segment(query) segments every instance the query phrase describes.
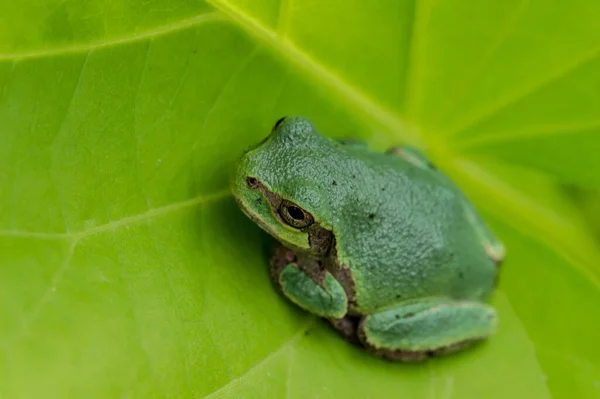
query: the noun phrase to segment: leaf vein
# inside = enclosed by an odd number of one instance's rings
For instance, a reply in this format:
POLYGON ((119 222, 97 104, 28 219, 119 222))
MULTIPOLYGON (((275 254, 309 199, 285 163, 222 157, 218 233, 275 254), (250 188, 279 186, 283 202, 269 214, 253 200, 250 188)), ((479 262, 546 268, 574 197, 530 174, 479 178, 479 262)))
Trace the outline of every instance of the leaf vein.
POLYGON ((48 57, 74 53, 87 52, 94 50, 138 42, 193 27, 197 27, 206 23, 219 21, 223 19, 222 13, 217 12, 209 12, 186 19, 178 21, 177 23, 161 26, 157 28, 145 31, 129 36, 83 44, 78 44, 65 47, 43 50, 36 50, 28 52, 0 54, 0 61, 7 60, 18 60, 34 58, 48 57))
POLYGON ((29 315, 23 317, 20 328, 11 339, 3 343, 3 346, 7 347, 16 343, 27 334, 30 327, 39 317, 46 305, 50 301, 62 279, 65 273, 70 266, 71 261, 74 255, 75 249, 78 243, 77 239, 70 242, 65 258, 65 259, 50 279, 50 284, 33 307, 29 315))
POLYGON ((514 131, 502 132, 498 134, 485 134, 483 133, 478 136, 459 139, 453 144, 455 148, 466 149, 517 141, 554 136, 567 135, 600 130, 600 121, 593 121, 584 123, 558 124, 542 125, 533 127, 529 126, 514 131))
POLYGON ((593 61, 600 56, 600 45, 573 61, 554 73, 530 85, 523 85, 523 89, 509 94, 503 98, 498 99, 487 107, 481 109, 472 116, 456 127, 445 133, 446 137, 455 136, 466 131, 497 114, 509 107, 551 85, 558 80, 566 76, 578 68, 588 63, 593 61))
MULTIPOLYGON (((83 61, 72 93, 71 94, 68 105, 60 125, 50 147, 52 151, 50 175, 55 187, 58 187, 57 183, 58 179, 58 174, 55 167, 56 163, 56 144, 59 138, 63 133, 65 125, 70 114, 72 112, 74 100, 81 85, 83 74, 89 60, 90 53, 88 50, 83 61)), ((58 203, 59 210, 64 224, 65 230, 69 231, 69 225, 62 202, 60 200, 60 193, 57 188, 56 195, 59 200, 58 203)))
POLYGON ((135 152, 136 174, 139 188, 145 199, 148 208, 152 208, 144 186, 141 180, 141 172, 140 168, 141 160, 140 151, 141 141, 141 133, 139 127, 139 110, 140 98, 143 82, 146 77, 150 56, 152 45, 152 40, 150 40, 147 45, 146 53, 144 58, 144 62, 136 93, 134 105, 134 123, 133 134, 135 142, 135 152))
POLYGON ((246 378, 254 372, 261 369, 265 365, 287 350, 291 348, 304 337, 306 331, 310 329, 316 323, 316 317, 311 316, 306 324, 297 332, 285 342, 279 346, 279 347, 264 358, 252 366, 245 372, 241 375, 233 379, 226 384, 205 396, 204 399, 209 399, 220 395, 234 388, 244 381, 246 378))
MULTIPOLYGON (((207 112, 204 119, 201 129, 202 132, 205 128, 211 116, 222 100, 225 94, 235 80, 245 69, 257 53, 258 47, 254 47, 242 61, 238 65, 229 78, 226 83, 222 86, 220 91, 213 103, 211 107, 207 112)), ((201 135, 197 135, 192 147, 192 155, 196 149, 199 142, 201 135)), ((191 158, 195 159, 194 157, 191 158)))
POLYGON ((277 25, 277 31, 278 35, 282 38, 286 37, 288 32, 290 17, 291 17, 292 1, 294 0, 281 0, 280 5, 278 18, 277 25))
POLYGON ((118 229, 129 225, 164 216, 183 209, 197 205, 226 198, 231 194, 229 189, 222 190, 209 194, 200 195, 190 199, 155 208, 152 208, 145 212, 131 216, 127 216, 121 219, 113 221, 91 228, 82 230, 77 232, 59 233, 37 232, 14 230, 0 230, 0 237, 28 238, 41 239, 71 239, 80 240, 84 238, 104 232, 118 229))
POLYGON ((289 60, 324 83, 338 96, 339 100, 347 102, 374 122, 385 128, 392 139, 400 139, 404 142, 419 146, 420 142, 417 132, 409 130, 402 120, 361 91, 331 71, 308 54, 297 47, 290 40, 283 40, 273 31, 269 29, 256 20, 225 0, 208 0, 214 7, 221 10, 244 29, 271 47, 278 51, 289 60))
POLYGON ((206 202, 223 198, 231 194, 228 188, 209 195, 201 195, 191 199, 156 208, 152 208, 147 211, 140 214, 125 217, 119 220, 113 221, 88 229, 82 231, 76 234, 77 237, 82 238, 108 231, 115 230, 128 225, 167 215, 174 212, 206 202))
POLYGON ((578 266, 578 270, 585 274, 594 284, 599 285, 600 281, 594 267, 589 266, 597 259, 596 253, 591 257, 584 257, 579 253, 567 249, 568 245, 565 245, 565 237, 573 237, 572 240, 586 241, 590 238, 583 235, 566 219, 552 208, 542 207, 532 199, 520 192, 509 184, 467 158, 458 158, 448 166, 454 168, 454 173, 460 174, 478 183, 481 190, 487 191, 490 198, 494 198, 503 206, 486 207, 486 209, 515 229, 528 234, 533 234, 527 227, 532 227, 535 232, 543 231, 547 233, 543 236, 534 234, 542 243, 550 248, 568 262, 578 266), (513 217, 509 218, 505 217, 507 210, 513 217))
POLYGON ((530 0, 522 0, 517 7, 515 7, 513 12, 502 29, 499 29, 500 33, 496 39, 487 49, 487 50, 475 65, 469 72, 465 73, 461 83, 456 86, 457 88, 452 95, 447 96, 452 99, 448 101, 445 109, 438 113, 436 120, 441 121, 445 120, 451 112, 454 106, 468 94, 476 79, 479 78, 486 67, 501 47, 511 35, 525 11, 530 4, 530 0))

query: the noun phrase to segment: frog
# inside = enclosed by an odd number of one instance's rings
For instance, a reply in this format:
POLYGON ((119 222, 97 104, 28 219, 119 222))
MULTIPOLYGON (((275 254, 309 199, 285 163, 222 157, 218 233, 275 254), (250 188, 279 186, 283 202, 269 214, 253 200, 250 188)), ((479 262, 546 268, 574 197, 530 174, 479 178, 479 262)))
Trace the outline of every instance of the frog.
POLYGON ((498 317, 489 300, 497 285, 500 266, 505 256, 505 246, 488 226, 464 192, 417 147, 398 145, 386 151, 371 149, 366 141, 352 138, 334 139, 320 133, 310 119, 300 116, 281 117, 262 141, 246 150, 235 165, 231 180, 231 191, 241 211, 274 239, 275 244, 268 263, 271 279, 277 291, 294 304, 317 317, 324 319, 348 341, 373 355, 393 361, 407 362, 420 361, 469 348, 495 334, 498 317))

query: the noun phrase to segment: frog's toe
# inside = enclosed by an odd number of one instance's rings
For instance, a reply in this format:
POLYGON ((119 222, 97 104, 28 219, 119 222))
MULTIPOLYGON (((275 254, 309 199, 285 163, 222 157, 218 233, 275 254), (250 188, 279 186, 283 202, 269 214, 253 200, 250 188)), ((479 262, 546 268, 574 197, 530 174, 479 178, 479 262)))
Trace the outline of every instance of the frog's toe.
POLYGON ((489 258, 493 261, 495 265, 499 267, 503 262, 506 256, 506 252, 505 248, 503 244, 497 241, 493 242, 489 242, 485 243, 485 251, 489 258))
POLYGON ((400 157, 414 165, 422 169, 437 170, 437 168, 429 159, 423 152, 416 148, 408 146, 397 146, 391 148, 386 151, 386 154, 388 154, 400 157))

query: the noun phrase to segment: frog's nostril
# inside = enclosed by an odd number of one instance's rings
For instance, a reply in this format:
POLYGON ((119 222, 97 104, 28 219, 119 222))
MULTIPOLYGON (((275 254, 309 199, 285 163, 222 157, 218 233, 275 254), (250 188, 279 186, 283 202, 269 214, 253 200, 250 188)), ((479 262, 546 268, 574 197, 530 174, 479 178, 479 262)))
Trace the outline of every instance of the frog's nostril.
POLYGON ((249 187, 252 188, 257 188, 259 184, 258 185, 258 181, 256 178, 249 176, 246 180, 249 187))

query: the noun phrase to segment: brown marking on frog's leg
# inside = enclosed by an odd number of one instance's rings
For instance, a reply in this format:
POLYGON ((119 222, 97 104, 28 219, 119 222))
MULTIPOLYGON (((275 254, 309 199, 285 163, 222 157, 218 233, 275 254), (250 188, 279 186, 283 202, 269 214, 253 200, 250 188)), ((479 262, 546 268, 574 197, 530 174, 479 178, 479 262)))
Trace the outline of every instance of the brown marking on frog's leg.
POLYGON ((310 248, 310 255, 312 258, 325 259, 330 252, 333 245, 334 239, 332 231, 324 228, 317 222, 315 222, 305 229, 308 236, 308 240, 310 248))
POLYGON ((486 339, 471 339, 460 342, 456 343, 447 347, 437 349, 430 352, 430 357, 436 357, 443 356, 457 352, 461 351, 466 348, 482 343, 486 339))
MULTIPOLYGON (((302 230, 308 235, 309 250, 296 248, 297 249, 291 249, 278 242, 275 245, 275 249, 271 258, 271 263, 275 262, 276 266, 274 272, 278 274, 285 266, 286 261, 292 262, 316 283, 322 286, 326 275, 326 266, 325 268, 326 257, 334 240, 333 235, 331 231, 322 227, 316 222, 302 230)), ((274 203, 279 201, 277 198, 274 203)))
POLYGON ((471 339, 459 342, 446 347, 443 347, 431 350, 415 351, 410 351, 394 350, 376 347, 369 344, 366 339, 363 328, 364 318, 362 318, 358 324, 356 333, 361 346, 364 350, 372 355, 394 362, 421 362, 430 358, 443 356, 461 351, 466 348, 474 345, 485 340, 486 339, 471 339))
POLYGON ((383 358, 392 361, 402 361, 406 362, 411 361, 419 361, 424 360, 429 356, 424 352, 410 352, 394 351, 375 348, 364 343, 367 342, 361 332, 360 325, 362 320, 362 316, 347 316, 341 319, 329 319, 330 323, 346 341, 365 352, 377 357, 383 358))
POLYGON ((366 343, 363 331, 360 327, 363 319, 361 316, 356 316, 348 315, 341 319, 328 319, 329 322, 347 342, 360 349, 374 356, 395 362, 421 362, 433 357, 439 357, 454 353, 473 345, 484 340, 466 340, 447 347, 439 348, 434 350, 418 351, 408 351, 392 350, 374 347, 366 343))
POLYGON ((284 268, 289 264, 293 264, 301 270, 317 284, 323 287, 326 275, 326 271, 321 260, 304 251, 295 251, 285 246, 278 242, 275 242, 270 259, 270 274, 272 279, 279 291, 281 291, 279 280, 279 276, 284 268))
POLYGON ((338 319, 328 319, 329 323, 334 327, 343 338, 351 344, 359 347, 364 349, 363 345, 360 341, 357 334, 357 327, 360 321, 361 317, 359 316, 346 315, 344 318, 338 319))
POLYGON ((269 263, 270 275, 271 279, 277 290, 281 293, 283 293, 279 278, 280 275, 285 266, 289 264, 296 264, 297 258, 293 251, 285 247, 278 242, 273 248, 269 263))
POLYGON ((349 266, 340 264, 338 260, 337 247, 337 243, 334 238, 330 246, 329 252, 323 264, 325 269, 331 273, 334 277, 343 287, 348 301, 348 310, 349 314, 356 314, 356 310, 358 306, 356 298, 356 294, 355 283, 352 277, 351 271, 349 266))
POLYGON ((425 351, 416 351, 412 352, 408 351, 397 351, 367 347, 366 350, 373 355, 383 358, 390 361, 399 362, 421 362, 434 357, 439 357, 458 352, 472 345, 481 340, 474 341, 470 340, 454 344, 448 347, 425 351))
POLYGON ((328 252, 324 258, 316 257, 310 253, 301 251, 296 252, 286 247, 277 241, 274 245, 270 259, 270 275, 277 288, 281 291, 279 283, 279 276, 285 266, 289 264, 294 264, 310 277, 314 282, 322 286, 327 272, 329 272, 342 286, 348 299, 348 310, 350 314, 355 314, 357 306, 356 297, 355 284, 352 278, 350 268, 344 265, 340 265, 337 259, 337 252, 335 242, 330 232, 326 231, 326 233, 313 230, 309 236, 309 242, 326 246, 328 252))

